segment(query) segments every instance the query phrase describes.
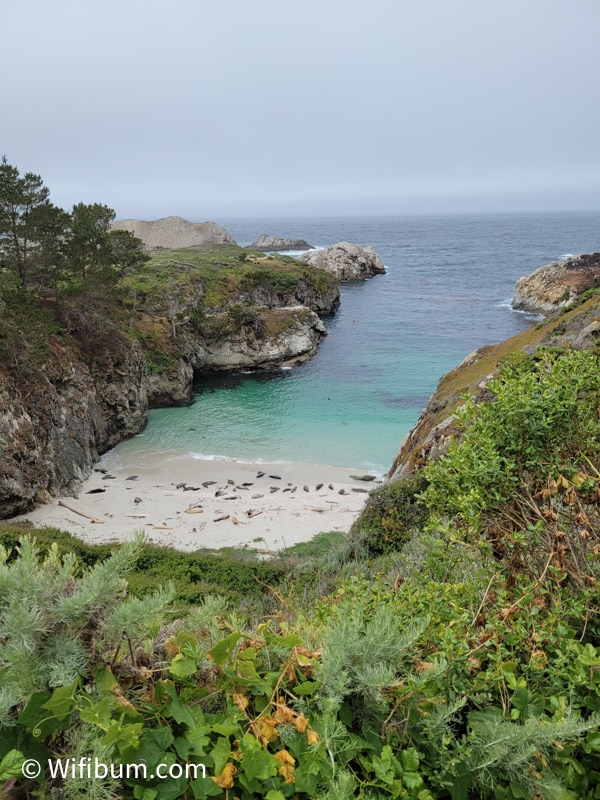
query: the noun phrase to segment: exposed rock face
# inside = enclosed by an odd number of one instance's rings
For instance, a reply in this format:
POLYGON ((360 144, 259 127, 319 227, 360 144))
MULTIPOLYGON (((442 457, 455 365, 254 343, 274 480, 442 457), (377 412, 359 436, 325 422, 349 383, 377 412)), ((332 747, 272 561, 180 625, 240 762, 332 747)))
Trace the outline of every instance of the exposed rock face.
POLYGON ((327 333, 318 316, 308 308, 301 306, 265 310, 262 313, 262 326, 253 332, 247 328, 214 342, 198 342, 194 356, 194 365, 198 371, 206 370, 219 371, 242 369, 265 369, 284 366, 291 366, 304 362, 314 355, 321 340, 327 333))
POLYGON ((545 314, 550 314, 567 305, 588 289, 600 287, 600 253, 594 253, 574 256, 544 265, 530 274, 519 279, 516 284, 516 292, 512 303, 513 309, 545 314))
POLYGON ((267 252, 295 250, 311 250, 315 248, 302 239, 280 238, 276 237, 263 233, 261 233, 254 243, 250 245, 250 249, 258 250, 267 252))
POLYGON ((385 274, 385 268, 379 257, 370 246, 363 248, 358 245, 345 242, 340 242, 332 247, 321 250, 316 250, 301 254, 298 260, 329 272, 334 275, 340 280, 353 281, 364 280, 378 274, 385 274))
POLYGON ((132 219, 119 220, 112 223, 112 228, 126 230, 142 240, 145 248, 149 250, 160 247, 167 248, 181 248, 210 243, 226 243, 235 244, 234 240, 228 232, 223 227, 212 221, 193 223, 177 216, 172 216, 153 221, 143 221, 132 219))
POLYGON ((138 432, 145 425, 148 402, 144 380, 145 364, 142 352, 135 342, 117 350, 103 352, 102 362, 85 362, 77 358, 74 351, 54 340, 51 344, 52 356, 47 361, 45 370, 33 375, 3 373, 0 388, 0 451, 0 518, 10 517, 58 494, 76 494, 100 454, 122 440, 138 432))
MULTIPOLYGON (((257 326, 243 328, 208 341, 189 330, 180 331, 177 344, 181 356, 173 360, 161 374, 149 374, 144 354, 137 341, 113 334, 107 341, 98 340, 82 359, 81 343, 56 337, 50 343, 51 351, 40 369, 28 371, 0 370, 0 519, 23 513, 55 496, 77 494, 99 456, 113 446, 139 432, 146 423, 148 407, 183 405, 191 400, 194 374, 199 371, 270 368, 300 363, 313 355, 326 332, 318 316, 308 308, 297 306, 257 310, 257 326)), ((170 328, 165 320, 165 337, 170 328)))
POLYGON ((246 292, 243 296, 239 298, 242 302, 249 302, 257 306, 264 306, 269 308, 299 305, 305 306, 320 315, 326 316, 334 313, 340 304, 340 294, 339 283, 333 282, 327 290, 315 291, 308 280, 301 280, 293 287, 293 292, 289 292, 283 289, 279 291, 272 285, 259 285, 246 292))

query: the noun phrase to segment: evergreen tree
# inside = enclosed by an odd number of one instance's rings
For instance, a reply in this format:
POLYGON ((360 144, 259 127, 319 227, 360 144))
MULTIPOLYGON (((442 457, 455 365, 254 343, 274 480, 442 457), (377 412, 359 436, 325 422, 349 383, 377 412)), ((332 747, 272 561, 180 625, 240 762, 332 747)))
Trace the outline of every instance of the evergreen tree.
POLYGON ((5 155, 0 164, 0 263, 17 272, 23 286, 27 286, 30 280, 29 269, 30 256, 37 246, 32 225, 32 215, 35 209, 47 202, 50 192, 44 185, 41 177, 29 172, 21 177, 17 168, 9 165, 5 155))
POLYGON ((98 203, 90 204, 79 203, 73 207, 71 218, 71 227, 69 243, 69 251, 70 267, 74 275, 78 277, 85 287, 100 272, 105 272, 105 268, 111 265, 112 259, 112 253, 110 235, 110 223, 115 219, 115 212, 107 206, 98 203))

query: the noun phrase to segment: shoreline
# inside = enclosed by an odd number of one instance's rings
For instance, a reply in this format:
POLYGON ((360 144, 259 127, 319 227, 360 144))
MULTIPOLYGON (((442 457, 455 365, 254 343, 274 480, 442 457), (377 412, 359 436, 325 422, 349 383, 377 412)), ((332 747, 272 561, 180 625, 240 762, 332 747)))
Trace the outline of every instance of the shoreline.
POLYGON ((12 522, 30 522, 36 527, 54 527, 66 531, 91 544, 120 543, 131 539, 142 529, 151 543, 189 552, 199 549, 246 548, 272 553, 311 539, 320 532, 339 531, 347 532, 363 507, 370 492, 381 481, 376 477, 370 481, 356 479, 373 474, 359 469, 281 462, 264 463, 222 459, 204 459, 165 453, 153 453, 139 463, 111 468, 100 460, 76 497, 60 497, 25 514, 12 518, 12 522))

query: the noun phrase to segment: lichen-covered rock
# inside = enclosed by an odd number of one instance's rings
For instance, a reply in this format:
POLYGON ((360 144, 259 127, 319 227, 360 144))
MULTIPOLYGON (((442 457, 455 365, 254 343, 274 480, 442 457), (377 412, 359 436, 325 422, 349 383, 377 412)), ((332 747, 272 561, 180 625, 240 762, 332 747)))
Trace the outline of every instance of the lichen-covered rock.
POLYGON ((177 216, 172 216, 153 221, 144 221, 132 219, 117 220, 111 224, 112 230, 127 230, 142 241, 146 249, 163 248, 182 248, 211 243, 226 243, 235 244, 234 240, 227 230, 214 221, 194 223, 177 216))
POLYGON ((520 310, 548 315, 557 311, 579 297, 586 290, 600 286, 600 252, 573 256, 544 265, 533 272, 519 279, 516 284, 516 292, 511 306, 516 310, 520 310))
POLYGON ((329 272, 340 280, 349 281, 356 281, 368 279, 376 275, 385 273, 385 268, 380 258, 370 246, 363 248, 358 245, 345 242, 341 242, 329 248, 302 253, 298 258, 301 262, 306 263, 329 272))
POLYGON ((259 250, 267 252, 307 250, 306 251, 314 249, 314 247, 302 239, 297 239, 276 237, 263 233, 258 236, 255 242, 250 245, 249 249, 259 250))

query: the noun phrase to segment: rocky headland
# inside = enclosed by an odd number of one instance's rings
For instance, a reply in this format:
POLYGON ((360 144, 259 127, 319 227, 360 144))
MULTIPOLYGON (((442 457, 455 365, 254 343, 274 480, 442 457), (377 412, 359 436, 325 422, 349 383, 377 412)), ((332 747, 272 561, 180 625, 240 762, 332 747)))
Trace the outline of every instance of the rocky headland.
POLYGON ((148 251, 157 248, 182 248, 213 243, 222 243, 235 244, 234 240, 227 230, 214 221, 194 223, 178 216, 170 216, 154 221, 145 221, 133 219, 116 220, 111 225, 112 230, 123 230, 128 231, 141 240, 148 251))
POLYGON ((487 345, 471 353, 454 369, 441 378, 437 387, 414 427, 404 439, 388 476, 392 481, 412 476, 420 471, 430 459, 436 460, 445 454, 451 438, 457 435, 455 412, 462 406, 464 395, 473 396, 479 403, 493 399, 486 386, 497 373, 499 367, 506 359, 519 353, 532 355, 540 348, 547 347, 563 349, 596 349, 600 336, 600 290, 589 291, 596 283, 595 270, 600 258, 600 254, 588 254, 542 267, 531 275, 519 279, 517 287, 527 286, 532 303, 526 310, 541 312, 541 306, 549 314, 552 309, 551 303, 540 305, 541 298, 555 298, 558 302, 569 285, 570 299, 569 306, 562 309, 532 327, 497 345, 487 345), (555 288, 550 280, 554 274, 558 282, 555 288))
POLYGON ((283 238, 272 236, 268 234, 262 233, 258 237, 249 247, 249 249, 267 252, 310 250, 315 248, 311 245, 303 239, 283 238))
POLYGON ((7 331, 7 350, 0 355, 0 456, 3 467, 0 479, 0 518, 15 516, 54 496, 76 494, 102 453, 142 430, 150 407, 187 404, 191 400, 194 377, 206 371, 241 369, 268 369, 297 364, 313 356, 325 332, 319 316, 332 313, 339 302, 339 282, 323 271, 299 265, 294 259, 256 257, 232 244, 215 244, 175 250, 154 250, 151 259, 125 278, 117 294, 100 296, 95 292, 61 298, 39 297, 39 309, 19 308, 7 331), (33 312, 35 325, 27 321, 33 312))
POLYGON ((588 290, 600 286, 600 253, 574 255, 545 265, 518 280, 512 306, 516 310, 520 310, 547 315, 567 306, 588 290))
POLYGON ((358 245, 345 242, 340 242, 329 248, 302 253, 297 259, 302 262, 326 271, 335 276, 338 280, 347 281, 358 281, 367 279, 379 274, 385 274, 385 268, 381 260, 372 247, 368 246, 364 248, 358 245))

